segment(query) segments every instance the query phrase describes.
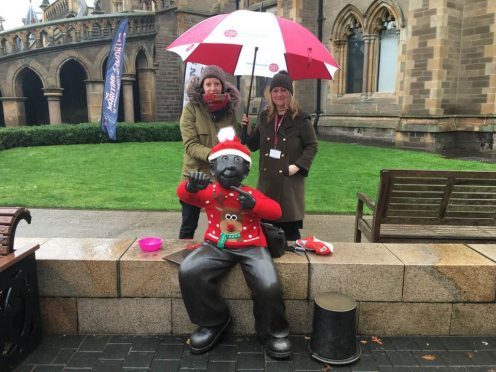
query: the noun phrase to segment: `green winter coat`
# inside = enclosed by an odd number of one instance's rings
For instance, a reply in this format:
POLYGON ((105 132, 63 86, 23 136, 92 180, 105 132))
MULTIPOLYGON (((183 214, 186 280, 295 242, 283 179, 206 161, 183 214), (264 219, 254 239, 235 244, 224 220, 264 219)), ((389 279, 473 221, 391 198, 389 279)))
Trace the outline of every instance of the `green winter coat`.
POLYGON ((289 222, 303 220, 305 213, 305 181, 318 148, 317 138, 309 116, 305 113, 301 113, 292 120, 290 113, 286 114, 278 132, 278 140, 277 149, 281 151, 280 160, 270 157, 270 150, 274 148, 274 120, 268 121, 266 110, 261 115, 256 127, 246 142, 251 151, 259 150, 259 176, 257 188, 264 194, 280 203, 282 211, 282 216, 278 222, 289 222), (288 169, 291 164, 297 165, 301 170, 293 176, 289 176, 288 169))
POLYGON ((199 82, 199 78, 193 78, 187 85, 186 92, 190 100, 184 107, 180 121, 180 129, 184 148, 182 174, 181 179, 185 181, 187 175, 192 171, 201 171, 209 175, 208 157, 212 147, 218 143, 217 134, 220 129, 229 126, 236 128, 237 124, 234 108, 239 104, 240 95, 236 88, 229 83, 226 84, 226 89, 229 93, 230 101, 230 108, 218 121, 214 121, 211 116, 206 105, 202 101, 199 91, 200 87, 199 82))

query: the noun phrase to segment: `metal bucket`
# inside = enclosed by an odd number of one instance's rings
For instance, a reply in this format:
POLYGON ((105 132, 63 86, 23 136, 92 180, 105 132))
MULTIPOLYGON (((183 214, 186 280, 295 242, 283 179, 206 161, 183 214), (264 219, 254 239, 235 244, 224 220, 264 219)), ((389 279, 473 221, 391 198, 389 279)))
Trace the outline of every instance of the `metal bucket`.
POLYGON ((355 300, 342 294, 334 292, 319 293, 315 298, 313 323, 313 327, 310 345, 309 346, 312 357, 322 362, 330 364, 342 365, 352 363, 359 359, 361 352, 360 346, 356 338, 356 334, 357 304, 355 300))

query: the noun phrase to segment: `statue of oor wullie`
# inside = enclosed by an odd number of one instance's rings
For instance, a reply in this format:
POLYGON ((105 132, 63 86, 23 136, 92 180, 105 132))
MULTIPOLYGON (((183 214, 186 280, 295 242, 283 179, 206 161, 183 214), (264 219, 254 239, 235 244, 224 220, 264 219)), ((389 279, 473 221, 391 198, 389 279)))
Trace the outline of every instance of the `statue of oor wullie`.
POLYGON ((218 132, 219 142, 212 150, 208 158, 211 172, 217 181, 211 184, 207 175, 201 172, 192 172, 188 180, 178 185, 177 194, 182 201, 205 209, 208 225, 201 247, 193 251, 182 263, 179 270, 179 281, 184 302, 191 321, 200 327, 190 336, 190 348, 192 353, 200 354, 211 350, 218 342, 231 323, 230 312, 223 298, 219 295, 216 284, 219 277, 236 264, 240 264, 246 281, 251 291, 254 304, 255 329, 260 340, 264 343, 267 354, 275 358, 285 358, 291 356, 292 348, 288 336, 289 332, 282 295, 281 285, 260 225, 260 219, 277 220, 281 215, 281 209, 279 204, 255 189, 241 184, 242 180, 248 175, 251 163, 250 151, 240 143, 232 127, 227 127, 218 132))

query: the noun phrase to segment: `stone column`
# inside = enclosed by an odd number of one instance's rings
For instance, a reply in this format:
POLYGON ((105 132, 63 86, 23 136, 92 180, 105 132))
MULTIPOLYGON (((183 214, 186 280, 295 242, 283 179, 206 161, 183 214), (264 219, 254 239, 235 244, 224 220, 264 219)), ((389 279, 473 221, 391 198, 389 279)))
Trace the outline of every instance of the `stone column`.
POLYGON ((89 123, 99 123, 101 119, 102 103, 104 84, 104 80, 85 80, 86 88, 87 99, 88 119, 89 123))
POLYGON ((26 124, 25 101, 28 99, 25 97, 0 97, 1 102, 2 101, 4 115, 5 127, 14 127, 25 126, 26 124))
POLYGON ((124 112, 124 121, 128 123, 134 123, 134 104, 133 89, 134 75, 130 74, 123 74, 121 81, 122 83, 123 102, 124 108, 123 106, 124 112))
POLYGON ((336 92, 337 97, 340 97, 344 95, 346 89, 345 87, 346 75, 345 77, 346 71, 345 63, 346 61, 346 54, 347 50, 346 45, 346 40, 342 39, 333 41, 336 49, 336 53, 337 61, 341 69, 338 73, 337 87, 336 92))
POLYGON ((49 116, 50 124, 53 125, 57 125, 62 123, 60 101, 62 96, 63 88, 43 88, 44 95, 47 99, 48 103, 49 116))
POLYGON ((371 65, 370 66, 371 40, 371 35, 363 35, 364 47, 363 73, 362 78, 363 78, 362 85, 362 90, 361 95, 362 99, 367 97, 366 96, 368 95, 369 79, 369 73, 371 65))
POLYGON ((151 122, 156 120, 155 100, 156 92, 156 81, 155 77, 156 69, 154 68, 138 68, 137 70, 139 82, 140 112, 141 121, 146 122, 151 122))

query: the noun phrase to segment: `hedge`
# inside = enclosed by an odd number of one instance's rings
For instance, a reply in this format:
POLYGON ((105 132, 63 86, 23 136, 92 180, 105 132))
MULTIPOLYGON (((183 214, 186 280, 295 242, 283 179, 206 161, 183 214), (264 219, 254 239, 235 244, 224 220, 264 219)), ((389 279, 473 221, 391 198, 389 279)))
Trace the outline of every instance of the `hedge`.
MULTIPOLYGON (((96 124, 62 124, 60 125, 50 125, 30 126, 11 128, 0 128, 0 151, 7 149, 18 147, 57 145, 80 144, 88 144, 106 142, 111 142, 106 134, 101 133, 100 126, 96 124)), ((165 141, 180 141, 181 137, 178 123, 155 122, 157 123, 118 123, 117 128, 117 138, 116 142, 142 142, 165 141)))

